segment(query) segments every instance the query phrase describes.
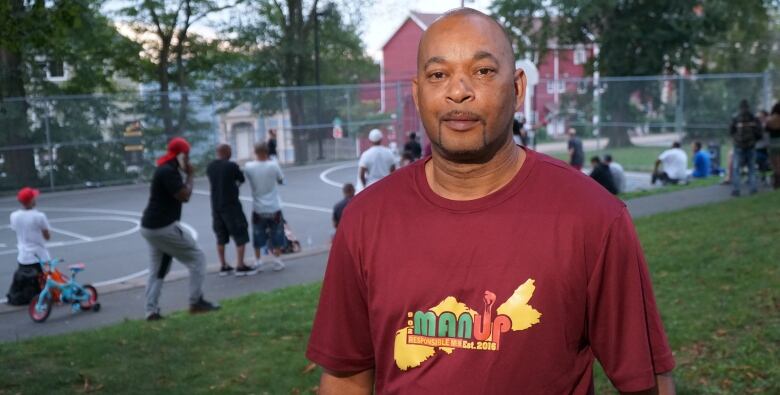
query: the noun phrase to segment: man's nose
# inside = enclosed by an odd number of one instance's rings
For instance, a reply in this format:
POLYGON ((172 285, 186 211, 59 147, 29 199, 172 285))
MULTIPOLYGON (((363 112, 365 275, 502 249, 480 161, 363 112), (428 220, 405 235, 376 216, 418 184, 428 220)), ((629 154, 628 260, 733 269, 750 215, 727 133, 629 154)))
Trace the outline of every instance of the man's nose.
POLYGON ((474 99, 474 93, 471 85, 467 78, 460 76, 459 77, 452 79, 447 94, 447 100, 459 104, 474 99))

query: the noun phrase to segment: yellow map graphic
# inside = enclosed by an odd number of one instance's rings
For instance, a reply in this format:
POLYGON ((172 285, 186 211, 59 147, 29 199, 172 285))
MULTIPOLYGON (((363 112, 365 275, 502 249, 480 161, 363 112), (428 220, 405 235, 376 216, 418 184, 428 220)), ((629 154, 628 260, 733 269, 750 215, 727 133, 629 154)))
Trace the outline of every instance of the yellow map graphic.
MULTIPOLYGON (((527 329, 540 322, 541 313, 528 304, 535 290, 534 279, 529 279, 519 286, 507 300, 496 309, 496 314, 501 314, 509 316, 512 322, 512 331, 518 331, 527 329)), ((407 326, 396 331, 394 346, 394 358, 397 366, 403 371, 419 366, 425 361, 434 355, 437 348, 450 355, 454 348, 444 347, 435 347, 411 344, 406 344, 406 336, 411 326, 407 326)), ((465 312, 473 316, 477 312, 449 295, 436 306, 429 309, 438 315, 446 311, 452 312, 457 316, 465 312)))

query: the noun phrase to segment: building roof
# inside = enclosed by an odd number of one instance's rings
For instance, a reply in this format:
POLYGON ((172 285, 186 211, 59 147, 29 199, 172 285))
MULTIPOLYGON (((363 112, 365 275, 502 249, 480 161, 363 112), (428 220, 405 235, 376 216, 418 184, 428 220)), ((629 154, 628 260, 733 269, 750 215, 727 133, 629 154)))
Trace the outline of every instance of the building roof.
POLYGON ((426 30, 431 24, 443 14, 439 13, 422 13, 414 11, 410 11, 410 17, 422 30, 426 30))
POLYGON ((434 13, 422 13, 414 11, 410 11, 409 16, 405 19, 403 21, 390 37, 387 39, 381 47, 382 49, 393 39, 404 24, 409 20, 415 23, 420 29, 424 31, 437 19, 444 14, 434 13))

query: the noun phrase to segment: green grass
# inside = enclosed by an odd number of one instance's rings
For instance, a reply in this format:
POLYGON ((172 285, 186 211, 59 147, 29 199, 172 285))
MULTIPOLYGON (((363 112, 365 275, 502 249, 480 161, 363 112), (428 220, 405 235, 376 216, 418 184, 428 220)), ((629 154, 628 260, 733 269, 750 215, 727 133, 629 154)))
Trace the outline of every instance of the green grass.
MULTIPOLYGON (((284 394, 309 393, 317 386, 319 371, 311 368, 303 356, 319 290, 318 284, 288 288, 270 293, 252 295, 225 302, 221 312, 199 316, 175 314, 158 323, 131 321, 97 330, 0 345, 0 394, 84 393, 89 392, 109 394, 126 393, 174 394, 229 393, 284 394)), ((639 219, 637 226, 653 277, 655 293, 677 361, 675 376, 679 394, 780 394, 780 283, 780 191, 693 209, 639 219)), ((597 393, 615 393, 602 373, 597 373, 597 393)))

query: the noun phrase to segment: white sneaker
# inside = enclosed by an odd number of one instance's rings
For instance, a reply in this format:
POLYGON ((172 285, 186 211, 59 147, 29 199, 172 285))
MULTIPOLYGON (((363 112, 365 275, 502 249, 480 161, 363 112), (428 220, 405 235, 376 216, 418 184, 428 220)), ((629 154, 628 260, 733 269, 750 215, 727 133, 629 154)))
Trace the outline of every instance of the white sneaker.
POLYGON ((284 269, 285 269, 286 266, 281 260, 277 259, 273 262, 273 270, 276 271, 280 271, 284 269))

